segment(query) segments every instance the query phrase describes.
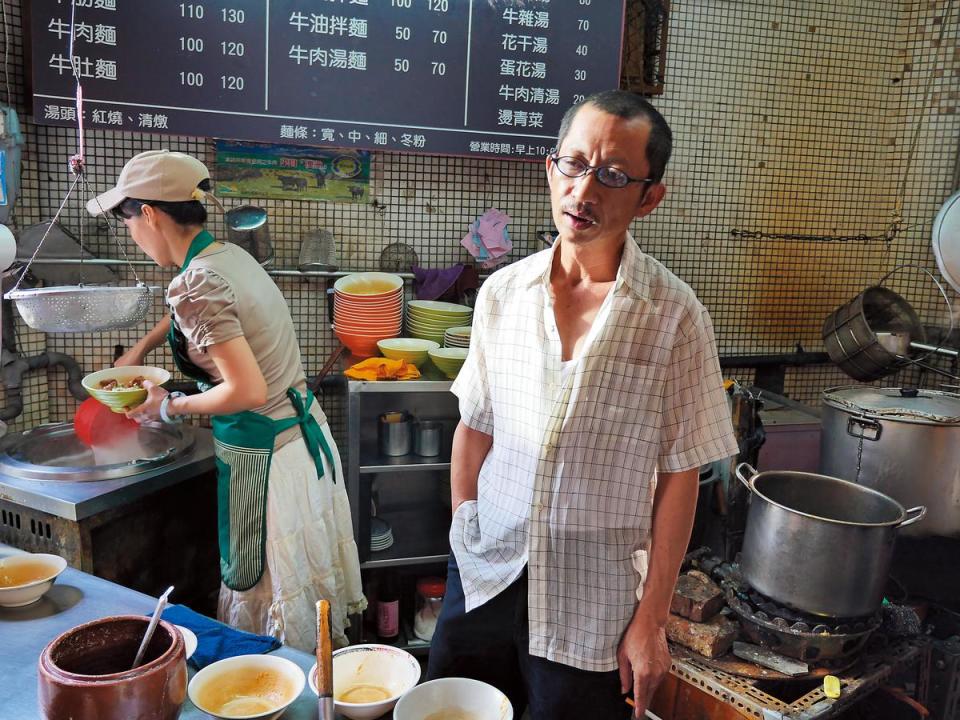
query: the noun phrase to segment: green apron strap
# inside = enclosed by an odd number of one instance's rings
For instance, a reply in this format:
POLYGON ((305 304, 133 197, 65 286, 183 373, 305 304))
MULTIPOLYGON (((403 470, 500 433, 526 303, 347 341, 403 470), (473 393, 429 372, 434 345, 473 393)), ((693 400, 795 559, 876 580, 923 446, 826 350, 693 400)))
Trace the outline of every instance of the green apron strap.
MULTIPOLYGON (((178 369, 185 375, 195 380, 209 384, 210 376, 190 361, 187 351, 185 338, 177 325, 171 313, 170 324, 167 335, 167 340, 178 369)), ((190 264, 193 259, 208 247, 216 242, 214 237, 205 230, 201 230, 192 240, 179 273, 182 274, 190 264)))
POLYGON ((325 473, 321 456, 325 456, 331 469, 331 480, 336 484, 336 466, 332 450, 323 434, 322 429, 316 419, 309 411, 314 398, 312 393, 308 391, 306 403, 298 392, 292 388, 288 388, 287 394, 297 414, 295 417, 274 421, 277 434, 295 426, 299 425, 304 440, 316 466, 318 478, 322 479, 325 473))

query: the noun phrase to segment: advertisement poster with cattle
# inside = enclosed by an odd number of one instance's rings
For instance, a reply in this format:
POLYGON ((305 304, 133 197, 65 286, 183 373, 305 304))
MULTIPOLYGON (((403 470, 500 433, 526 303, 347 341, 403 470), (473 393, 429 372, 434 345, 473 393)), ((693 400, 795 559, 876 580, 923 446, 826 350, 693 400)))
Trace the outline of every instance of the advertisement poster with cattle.
POLYGON ((224 197, 248 197, 366 203, 370 201, 370 152, 344 149, 236 142, 218 140, 215 147, 216 155, 215 171, 216 193, 224 197))

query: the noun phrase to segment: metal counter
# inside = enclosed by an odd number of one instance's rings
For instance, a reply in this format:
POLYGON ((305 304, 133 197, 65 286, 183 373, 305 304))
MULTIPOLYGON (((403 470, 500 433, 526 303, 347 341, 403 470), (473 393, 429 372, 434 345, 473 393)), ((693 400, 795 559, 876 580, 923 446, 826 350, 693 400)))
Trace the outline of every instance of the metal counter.
MULTIPOLYGON (((2 717, 17 718, 39 718, 37 695, 37 662, 45 645, 60 633, 86 622, 110 615, 151 613, 157 599, 68 567, 58 579, 51 590, 35 604, 21 608, 0 608, 0 639, 4 648, 0 655, 0 674, 5 688, 2 717)), ((318 712, 317 698, 306 684, 303 693, 283 714, 284 720, 315 720, 318 712)), ((274 653, 294 662, 307 673, 314 663, 314 656, 283 646, 274 653)), ((211 717, 199 710, 187 699, 180 716, 183 720, 202 719, 211 717)), ((0 557, 21 552, 9 546, 0 544, 0 557)), ((196 673, 188 664, 189 677, 196 673)))
POLYGON ((22 479, 0 474, 0 499, 72 521, 79 521, 102 512, 122 506, 165 488, 214 469, 212 432, 205 428, 195 428, 195 442, 193 448, 185 455, 166 465, 133 476, 111 480, 78 482, 22 479))

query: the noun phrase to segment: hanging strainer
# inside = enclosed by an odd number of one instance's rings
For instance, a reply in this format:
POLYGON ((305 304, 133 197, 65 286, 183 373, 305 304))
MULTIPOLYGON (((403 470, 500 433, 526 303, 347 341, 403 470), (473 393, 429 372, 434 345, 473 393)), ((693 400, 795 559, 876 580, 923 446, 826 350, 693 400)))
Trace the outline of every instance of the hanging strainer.
POLYGON ((63 286, 9 291, 4 297, 15 301, 19 313, 26 324, 32 328, 46 333, 94 332, 129 327, 140 323, 145 319, 152 300, 152 289, 142 283, 132 287, 88 286, 63 286))
MULTIPOLYGON (((137 325, 145 319, 150 306, 153 289, 141 282, 132 264, 129 265, 137 281, 133 287, 119 287, 81 284, 28 289, 19 289, 50 230, 56 225, 63 208, 80 181, 87 187, 81 166, 65 197, 14 287, 4 297, 15 302, 19 313, 26 324, 36 330, 49 333, 80 332, 98 332, 137 325)), ((124 249, 114 229, 115 239, 122 253, 129 263, 124 249)), ((81 269, 84 249, 80 237, 81 269)))
MULTIPOLYGON (((116 287, 84 284, 28 289, 19 289, 50 232, 56 226, 67 202, 80 183, 88 194, 92 194, 85 177, 82 89, 78 72, 74 66, 74 76, 76 80, 76 114, 78 121, 78 153, 70 158, 69 165, 74 178, 66 194, 14 286, 4 297, 15 302, 22 319, 32 328, 47 333, 70 332, 96 332, 132 326, 140 323, 147 317, 153 289, 142 283, 121 242, 115 225, 111 224, 115 241, 137 282, 133 287, 116 287)), ((82 232, 79 237, 80 269, 82 274, 85 251, 82 232)), ((69 57, 73 57, 74 18, 71 14, 69 57)))

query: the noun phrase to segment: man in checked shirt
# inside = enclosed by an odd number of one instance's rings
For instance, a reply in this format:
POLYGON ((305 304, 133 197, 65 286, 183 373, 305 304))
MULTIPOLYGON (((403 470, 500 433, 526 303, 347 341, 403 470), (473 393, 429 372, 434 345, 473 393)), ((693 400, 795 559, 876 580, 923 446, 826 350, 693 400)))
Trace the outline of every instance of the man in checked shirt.
POLYGON ((595 94, 569 110, 562 121, 556 151, 545 160, 553 217, 560 234, 554 246, 500 270, 484 283, 477 298, 469 356, 453 386, 462 416, 454 438, 451 476, 453 515, 447 595, 431 648, 428 677, 465 676, 489 682, 508 694, 518 719, 527 707, 532 720, 627 718, 631 712, 622 695, 632 693, 639 718, 670 664, 664 629, 673 589, 690 534, 696 502, 699 466, 737 453, 709 315, 689 287, 657 261, 641 252, 628 230, 630 223, 651 213, 664 198, 663 173, 671 151, 671 131, 660 113, 639 96, 617 90, 595 94))

